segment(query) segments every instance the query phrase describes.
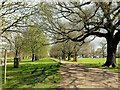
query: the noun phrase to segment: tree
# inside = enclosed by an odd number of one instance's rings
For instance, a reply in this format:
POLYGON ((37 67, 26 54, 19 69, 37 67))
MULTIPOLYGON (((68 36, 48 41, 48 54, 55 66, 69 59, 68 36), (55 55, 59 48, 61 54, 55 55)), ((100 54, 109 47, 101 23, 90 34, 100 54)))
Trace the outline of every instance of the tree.
POLYGON ((106 51, 106 41, 101 40, 103 41, 101 42, 100 43, 102 55, 103 59, 105 57, 106 51))
MULTIPOLYGON (((61 40, 59 37, 58 41, 67 40, 69 39, 73 41, 78 42, 84 41, 87 37, 92 36, 103 37, 106 39, 107 43, 107 58, 105 64, 102 66, 108 66, 108 68, 111 64, 113 68, 114 67, 116 66, 116 52, 117 44, 118 44, 120 40, 119 35, 120 37, 120 13, 119 15, 120 9, 120 2, 115 1, 111 0, 111 2, 104 2, 106 1, 100 2, 93 2, 92 0, 88 2, 82 2, 78 1, 65 3, 66 2, 59 2, 51 6, 55 8, 47 8, 47 10, 44 9, 43 12, 46 11, 43 16, 46 17, 45 23, 46 22, 48 26, 47 28, 48 32, 55 33, 53 34, 58 34, 61 36, 61 40), (63 21, 68 24, 72 22, 73 23, 77 26, 74 28, 68 27, 64 27, 64 30, 61 29, 60 24, 61 21, 63 21), (78 33, 75 35, 77 36, 72 36, 70 35, 74 32, 78 33), (51 11, 51 14, 47 14, 50 13, 51 11), (48 29, 49 26, 49 31, 48 29)), ((68 25, 71 26, 71 25, 72 24, 68 25)))
POLYGON ((97 50, 95 52, 96 57, 99 58, 103 57, 102 54, 102 48, 97 48, 97 50))
POLYGON ((22 47, 23 47, 23 43, 22 38, 18 33, 15 37, 13 42, 15 51, 15 57, 13 58, 19 58, 20 60, 20 55, 22 47))
MULTIPOLYGON (((78 42, 74 42, 70 40, 66 43, 66 47, 65 45, 66 49, 68 60, 71 60, 71 57, 73 57, 73 61, 77 61, 77 59, 78 53, 81 48, 83 43, 78 42)), ((73 36, 74 36, 74 35, 73 34, 73 36)))
POLYGON ((90 48, 91 52, 91 54, 92 58, 95 58, 95 45, 93 43, 90 48))
POLYGON ((73 61, 77 61, 77 59, 78 53, 80 49, 82 44, 78 42, 68 41, 66 42, 58 43, 53 45, 50 50, 50 56, 56 58, 63 58, 61 59, 66 60, 66 56, 68 59, 69 60, 71 60, 71 57, 73 57, 73 61))
POLYGON ((19 66, 19 61, 21 60, 20 53, 21 55, 21 51, 23 44, 22 37, 18 34, 14 37, 14 41, 13 41, 15 53, 14 60, 14 68, 18 68, 19 66))
MULTIPOLYGON (((38 60, 40 58, 44 58, 49 56, 49 51, 50 47, 48 45, 44 45, 38 49, 36 53, 36 60, 38 60)), ((43 45, 45 43, 46 44, 47 43, 49 42, 47 40, 43 40, 46 41, 47 41, 46 43, 44 42, 43 45)))
POLYGON ((0 16, 0 21, 2 21, 1 25, 0 23, 1 29, 0 27, 1 32, 0 33, 0 37, 3 33, 4 35, 4 32, 16 32, 17 30, 16 31, 15 27, 19 28, 20 27, 24 27, 26 26, 24 21, 25 19, 26 18, 31 16, 37 12, 38 12, 36 8, 36 11, 34 11, 35 7, 34 6, 36 5, 32 5, 25 3, 27 2, 17 2, 11 1, 11 2, 8 0, 2 0, 2 2, 0 2, 0 9, 1 13, 0 16))
POLYGON ((91 57, 92 56, 91 51, 91 45, 88 41, 88 43, 86 43, 81 46, 79 51, 78 54, 79 55, 83 58, 86 57, 84 58, 91 57))
POLYGON ((24 49, 26 49, 29 53, 29 50, 32 54, 32 61, 34 61, 35 60, 37 55, 40 49, 41 51, 41 48, 44 48, 43 44, 47 43, 47 40, 45 36, 42 31, 43 30, 41 30, 36 26, 32 27, 31 27, 27 29, 27 30, 23 32, 23 39, 24 43, 23 41, 24 45, 24 49))
MULTIPOLYGON (((63 45, 59 43, 57 44, 52 45, 50 50, 49 53, 51 57, 56 58, 60 58, 61 56, 62 50, 62 46, 60 45, 63 45)), ((63 58, 62 57, 62 59, 63 59, 63 58)))
POLYGON ((26 27, 30 27, 31 26, 26 23, 28 23, 28 19, 34 14, 39 11, 36 9, 35 11, 35 5, 29 4, 28 3, 23 1, 23 2, 14 1, 14 0, 13 1, 7 0, 3 0, 1 1, 0 2, 0 13, 1 11, 0 16, 0 38, 3 38, 9 41, 9 44, 13 43, 12 42, 10 37, 9 39, 9 35, 13 34, 12 35, 13 38, 14 34, 15 34, 16 37, 16 33, 21 33, 23 29, 24 30, 26 29, 26 27))

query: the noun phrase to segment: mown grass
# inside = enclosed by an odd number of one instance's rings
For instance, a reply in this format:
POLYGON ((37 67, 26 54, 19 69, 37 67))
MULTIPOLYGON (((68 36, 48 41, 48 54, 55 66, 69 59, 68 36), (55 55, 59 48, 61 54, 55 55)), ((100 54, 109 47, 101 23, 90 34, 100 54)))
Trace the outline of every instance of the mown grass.
MULTIPOLYGON (((79 64, 80 64, 92 67, 100 67, 105 63, 106 59, 104 58, 79 58, 77 62, 79 64)), ((114 67, 103 67, 101 68, 112 70, 119 70, 120 68, 120 58, 118 58, 116 59, 117 67, 113 68, 114 67)))
MULTIPOLYGON (((32 60, 24 60, 20 62, 19 68, 15 68, 14 69, 13 64, 8 64, 7 67, 7 83, 2 85, 3 89, 6 88, 12 88, 12 90, 14 90, 16 88, 42 88, 40 89, 45 88, 56 88, 58 84, 60 81, 60 73, 58 69, 58 67, 61 65, 57 62, 56 62, 49 58, 44 58, 37 61, 33 62, 30 61, 32 60)), ((3 66, 2 71, 4 74, 4 68, 3 66)))

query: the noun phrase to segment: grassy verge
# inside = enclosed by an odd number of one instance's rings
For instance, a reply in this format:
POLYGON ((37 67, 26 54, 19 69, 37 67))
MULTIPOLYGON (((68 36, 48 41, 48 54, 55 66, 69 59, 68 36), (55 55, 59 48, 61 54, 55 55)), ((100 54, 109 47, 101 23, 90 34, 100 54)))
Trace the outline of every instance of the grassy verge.
MULTIPOLYGON (((58 67, 61 65, 57 62, 56 62, 49 58, 45 58, 34 62, 31 62, 31 60, 25 60, 20 62, 20 64, 19 68, 13 68, 13 64, 8 64, 7 67, 7 83, 2 85, 3 88, 12 88, 12 90, 15 88, 56 88, 56 87, 60 81, 60 73, 58 69, 58 67)), ((2 68, 3 71, 2 71, 4 74, 4 67, 2 68)))
MULTIPOLYGON (((106 59, 104 58, 79 58, 77 63, 80 64, 92 67, 100 67, 105 63, 106 59)), ((118 66, 114 68, 110 67, 103 67, 101 68, 112 70, 119 70, 120 68, 120 59, 117 58, 116 62, 118 66)))

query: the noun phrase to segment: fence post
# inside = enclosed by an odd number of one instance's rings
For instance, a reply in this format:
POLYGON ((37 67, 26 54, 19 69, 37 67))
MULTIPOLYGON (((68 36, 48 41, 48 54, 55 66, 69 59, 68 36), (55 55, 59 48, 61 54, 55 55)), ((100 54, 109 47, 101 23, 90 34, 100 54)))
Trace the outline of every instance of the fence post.
POLYGON ((5 49, 4 60, 4 84, 6 84, 6 75, 7 63, 7 49, 5 49))

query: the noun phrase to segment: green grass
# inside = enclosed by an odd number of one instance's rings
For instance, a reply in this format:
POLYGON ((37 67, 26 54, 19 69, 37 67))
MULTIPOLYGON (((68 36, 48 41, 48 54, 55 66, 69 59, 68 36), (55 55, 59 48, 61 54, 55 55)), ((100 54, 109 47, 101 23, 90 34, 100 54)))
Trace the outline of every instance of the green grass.
MULTIPOLYGON (((92 67, 100 67, 105 63, 106 59, 104 58, 79 58, 77 62, 79 64, 80 64, 92 67)), ((116 62, 118 66, 119 67, 114 68, 110 67, 104 67, 102 68, 112 70, 116 70, 120 69, 120 59, 117 58, 116 62)))
MULTIPOLYGON (((19 68, 13 68, 13 64, 11 64, 7 65, 7 83, 2 86, 4 88, 12 88, 12 89, 13 90, 13 88, 52 88, 56 88, 56 87, 60 82, 60 73, 58 69, 58 67, 61 65, 57 62, 56 62, 49 58, 44 58, 37 61, 33 62, 30 61, 32 60, 24 60, 20 62, 20 64, 19 68), (36 67, 36 71, 35 69, 36 67)), ((1 69, 4 71, 4 68, 1 69)))
POLYGON ((0 90, 2 89, 2 67, 0 65, 0 90))

